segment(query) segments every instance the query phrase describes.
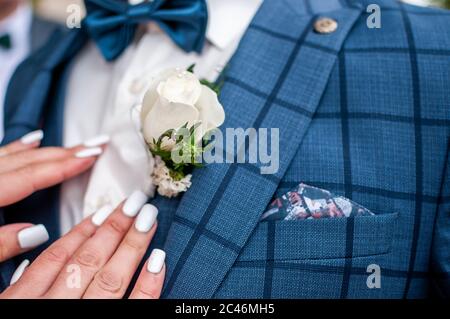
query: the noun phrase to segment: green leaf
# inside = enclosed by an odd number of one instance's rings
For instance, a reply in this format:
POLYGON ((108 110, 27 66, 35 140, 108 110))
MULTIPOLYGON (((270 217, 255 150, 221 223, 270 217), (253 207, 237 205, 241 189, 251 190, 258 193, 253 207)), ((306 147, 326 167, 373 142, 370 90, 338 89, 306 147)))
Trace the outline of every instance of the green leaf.
POLYGON ((192 64, 188 67, 186 71, 192 73, 194 73, 194 69, 196 65, 194 62, 193 64, 192 64))
POLYGON ((175 181, 179 181, 185 177, 185 175, 183 171, 177 170, 169 170, 170 177, 171 176, 174 180, 175 181))
MULTIPOLYGON (((202 140, 202 143, 197 143, 195 133, 197 128, 201 126, 201 122, 196 123, 190 127, 188 127, 189 123, 187 122, 178 129, 170 129, 163 133, 157 140, 153 139, 153 145, 149 145, 149 149, 154 156, 158 156, 163 160, 170 172, 171 177, 176 181, 178 181, 185 177, 186 175, 191 173, 194 168, 199 168, 204 167, 201 156, 205 151, 213 145, 212 141, 202 140), (176 141, 174 148, 169 151, 162 147, 162 142, 165 137, 173 139, 176 141), (186 160, 188 162, 174 163, 172 160, 172 152, 176 150, 181 157, 188 156, 186 160), (184 135, 180 133, 182 129, 189 129, 189 140, 184 140, 184 135)), ((204 135, 207 136, 208 132, 204 135)))
POLYGON ((201 125, 201 122, 198 122, 194 124, 189 130, 190 136, 192 136, 197 128, 201 125))

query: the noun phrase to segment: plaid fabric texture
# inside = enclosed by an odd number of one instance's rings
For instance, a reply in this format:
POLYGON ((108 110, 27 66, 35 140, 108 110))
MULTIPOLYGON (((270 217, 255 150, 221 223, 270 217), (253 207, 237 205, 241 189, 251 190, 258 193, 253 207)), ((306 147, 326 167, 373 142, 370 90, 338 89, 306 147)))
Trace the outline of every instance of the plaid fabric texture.
MULTIPOLYGON (((275 175, 260 175, 260 164, 212 164, 194 172, 190 190, 179 199, 156 198, 152 201, 160 208, 158 233, 150 248, 163 247, 167 253, 167 273, 163 296, 167 298, 423 298, 432 294, 450 296, 450 173, 449 160, 450 124, 450 15, 448 11, 410 6, 391 0, 266 0, 252 22, 229 66, 220 98, 226 112, 226 121, 222 128, 280 128, 280 169, 275 175), (270 203, 303 182, 350 199, 375 214, 358 218, 334 218, 307 220, 261 222, 261 217, 270 203), (314 32, 314 22, 323 15, 338 21, 338 29, 329 35, 314 32), (368 4, 380 4, 382 17, 380 29, 369 29, 366 24, 368 4), (367 267, 378 264, 381 274, 381 288, 369 288, 367 267)), ((45 114, 45 136, 58 138, 62 108, 45 114)), ((47 225, 56 214, 57 198, 46 195, 39 216, 47 225)), ((38 209, 32 199, 20 211, 38 209)), ((58 94, 51 94, 52 101, 63 100, 63 86, 58 94)), ((25 66, 20 78, 16 73, 16 81, 29 78, 25 66)), ((18 90, 9 97, 20 100, 22 92, 18 90)), ((9 278, 7 271, 2 270, 5 284, 9 278)), ((58 221, 54 222, 52 233, 57 233, 58 221)))
MULTIPOLYGON (((161 223, 170 225, 165 248, 168 253, 168 272, 163 296, 170 298, 421 298, 437 291, 445 295, 449 290, 449 201, 448 152, 450 117, 450 13, 433 9, 418 8, 391 1, 265 1, 252 23, 231 63, 221 97, 227 116, 225 127, 275 127, 280 129, 280 171, 274 175, 260 175, 257 165, 210 165, 194 173, 192 187, 177 204, 176 212, 163 210, 161 223), (259 222, 261 215, 274 197, 286 193, 301 182, 325 189, 353 200, 376 214, 362 218, 342 218, 301 221, 259 222), (338 31, 328 35, 314 33, 312 24, 320 15, 338 20, 338 31), (366 6, 375 2, 382 7, 382 29, 367 29, 366 6), (368 265, 379 265, 381 272, 381 288, 367 288, 368 265), (165 221, 164 213, 174 218, 165 221)), ((156 203, 162 208, 169 200, 158 198, 156 203)))

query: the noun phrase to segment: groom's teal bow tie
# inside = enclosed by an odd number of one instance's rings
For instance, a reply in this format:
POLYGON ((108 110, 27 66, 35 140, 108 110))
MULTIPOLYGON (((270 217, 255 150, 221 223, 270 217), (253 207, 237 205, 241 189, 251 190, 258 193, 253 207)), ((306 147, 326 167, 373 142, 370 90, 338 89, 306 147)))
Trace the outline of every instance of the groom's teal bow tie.
POLYGON ((11 48, 11 38, 9 34, 3 34, 5 35, 0 35, 0 48, 5 49, 7 50, 11 48))
POLYGON ((125 0, 85 0, 87 15, 83 22, 83 26, 89 35, 97 44, 105 58, 109 61, 113 60, 119 56, 132 41, 137 27, 139 23, 144 23, 151 20, 156 22, 171 38, 177 45, 187 52, 195 51, 200 52, 204 43, 208 15, 205 0, 148 0, 143 3, 136 5, 129 5, 125 0))

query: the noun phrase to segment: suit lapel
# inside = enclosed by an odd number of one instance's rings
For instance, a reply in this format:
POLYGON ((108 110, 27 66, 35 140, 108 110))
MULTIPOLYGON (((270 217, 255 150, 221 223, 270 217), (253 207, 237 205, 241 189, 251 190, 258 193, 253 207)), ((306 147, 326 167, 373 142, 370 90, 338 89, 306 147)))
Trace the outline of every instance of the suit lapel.
POLYGON ((279 171, 273 175, 261 175, 257 164, 212 164, 195 172, 191 189, 184 195, 178 208, 166 244, 168 273, 163 295, 169 298, 211 298, 232 266, 244 245, 259 221, 260 217, 276 190, 281 179, 297 151, 308 128, 326 86, 337 56, 349 31, 362 12, 360 7, 345 8, 325 14, 339 22, 338 30, 330 35, 321 35, 313 31, 313 23, 316 18, 310 15, 300 15, 280 1, 266 1, 259 10, 231 62, 220 98, 225 109, 227 118, 223 128, 278 128, 280 141, 279 147, 280 163, 279 171))
MULTIPOLYGON (((19 67, 9 88, 5 106, 6 131, 3 143, 10 142, 31 131, 40 128, 44 130, 45 135, 41 146, 62 146, 62 139, 65 92, 73 61, 73 57, 84 44, 86 39, 84 35, 75 30, 68 34, 58 31, 53 34, 48 43, 37 51, 19 67)), ((60 236, 59 213, 59 185, 35 193, 29 197, 4 209, 5 214, 4 218, 6 223, 29 222, 36 224, 45 224, 51 239, 45 244, 19 257, 32 260, 60 236)))
POLYGON ((31 55, 35 52, 48 42, 47 41, 53 32, 60 27, 56 24, 42 19, 34 14, 32 21, 30 42, 31 55))

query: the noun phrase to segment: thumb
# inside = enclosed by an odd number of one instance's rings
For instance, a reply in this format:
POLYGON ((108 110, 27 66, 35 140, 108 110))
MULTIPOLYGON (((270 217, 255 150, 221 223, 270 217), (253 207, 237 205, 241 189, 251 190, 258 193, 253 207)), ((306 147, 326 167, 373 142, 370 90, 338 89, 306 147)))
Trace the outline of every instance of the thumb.
POLYGON ((19 224, 13 224, 0 227, 0 263, 20 254, 38 246, 46 242, 50 238, 44 225, 35 225, 27 223, 21 223, 19 224))

